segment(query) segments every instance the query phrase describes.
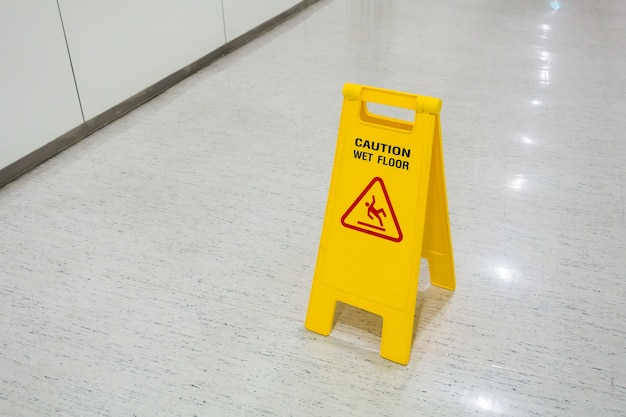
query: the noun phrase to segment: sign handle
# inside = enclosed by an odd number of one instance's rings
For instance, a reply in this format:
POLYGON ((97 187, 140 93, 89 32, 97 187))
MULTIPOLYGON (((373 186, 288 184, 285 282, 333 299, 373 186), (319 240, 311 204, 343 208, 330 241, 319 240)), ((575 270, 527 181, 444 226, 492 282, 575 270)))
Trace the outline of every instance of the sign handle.
POLYGON ((418 113, 422 112, 434 114, 439 114, 442 106, 441 99, 390 90, 375 88, 348 83, 343 86, 343 94, 346 99, 352 101, 357 100, 407 109, 417 111, 418 113))

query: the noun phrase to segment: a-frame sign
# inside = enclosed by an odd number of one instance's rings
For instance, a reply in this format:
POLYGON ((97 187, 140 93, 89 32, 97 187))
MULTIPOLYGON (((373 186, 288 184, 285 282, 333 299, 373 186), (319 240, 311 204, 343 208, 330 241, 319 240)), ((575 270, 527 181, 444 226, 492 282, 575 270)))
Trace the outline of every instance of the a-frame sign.
POLYGON ((406 365, 410 357, 420 261, 421 257, 428 259, 431 284, 452 290, 456 288, 446 191, 440 121, 441 99, 434 98, 347 83, 343 89, 344 98, 332 176, 316 266, 305 325, 307 329, 325 335, 330 335, 337 300, 380 315, 383 319, 380 355, 388 359, 406 365), (374 114, 368 110, 367 103, 376 103, 415 111, 415 119, 410 121, 374 114))

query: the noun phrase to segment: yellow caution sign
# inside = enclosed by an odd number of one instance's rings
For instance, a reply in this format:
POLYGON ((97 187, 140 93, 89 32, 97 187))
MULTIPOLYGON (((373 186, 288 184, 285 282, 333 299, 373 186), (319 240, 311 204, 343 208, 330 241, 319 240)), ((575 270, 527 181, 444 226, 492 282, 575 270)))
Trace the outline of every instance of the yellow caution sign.
POLYGON ((332 176, 317 261, 305 325, 307 329, 325 335, 331 333, 337 300, 382 316, 383 324, 380 354, 385 358, 406 365, 410 357, 421 256, 428 260, 432 285, 452 290, 456 287, 447 203, 439 113, 441 108, 440 99, 346 83, 343 89, 344 98, 332 176), (374 114, 367 109, 370 102, 415 111, 415 119, 410 121, 374 114))

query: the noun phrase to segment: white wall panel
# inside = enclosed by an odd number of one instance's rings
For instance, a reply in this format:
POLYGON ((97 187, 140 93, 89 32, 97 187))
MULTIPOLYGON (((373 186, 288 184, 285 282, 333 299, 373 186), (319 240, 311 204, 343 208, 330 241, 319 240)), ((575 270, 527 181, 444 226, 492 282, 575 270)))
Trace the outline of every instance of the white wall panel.
POLYGON ((82 122, 81 115, 56 2, 52 1, 22 0, 2 0, 0 6, 0 167, 4 167, 44 145, 82 122))
POLYGON ((226 40, 230 41, 252 29, 262 23, 272 18, 301 2, 298 0, 223 0, 224 18, 226 33, 226 40))
POLYGON ((60 5, 64 21, 76 77, 86 119, 92 118, 221 46, 225 43, 221 0, 61 0, 60 5))

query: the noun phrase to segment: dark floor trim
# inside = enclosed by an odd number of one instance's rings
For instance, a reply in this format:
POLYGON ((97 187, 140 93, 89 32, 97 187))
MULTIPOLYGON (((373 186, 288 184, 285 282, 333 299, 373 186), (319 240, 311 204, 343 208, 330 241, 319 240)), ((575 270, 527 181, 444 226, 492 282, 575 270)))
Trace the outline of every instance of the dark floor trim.
POLYGON ((214 62, 223 56, 235 50, 256 38, 264 32, 276 26, 319 0, 303 0, 298 4, 231 41, 178 71, 170 75, 115 106, 69 131, 26 156, 0 170, 0 188, 16 179, 44 162, 105 126, 145 103, 190 76, 214 62))

